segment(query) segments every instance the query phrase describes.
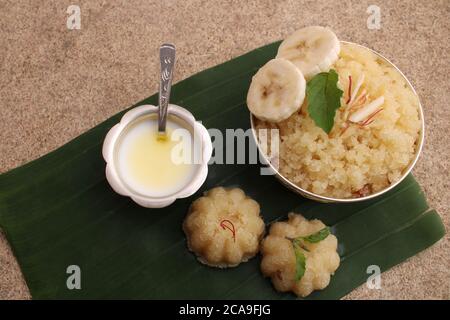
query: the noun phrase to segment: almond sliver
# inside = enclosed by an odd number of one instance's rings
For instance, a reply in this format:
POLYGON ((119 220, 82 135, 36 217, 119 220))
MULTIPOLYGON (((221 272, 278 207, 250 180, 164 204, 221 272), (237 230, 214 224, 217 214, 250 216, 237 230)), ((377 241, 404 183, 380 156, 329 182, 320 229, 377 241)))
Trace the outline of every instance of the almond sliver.
POLYGON ((352 122, 356 123, 360 122, 364 120, 372 114, 377 111, 377 110, 384 102, 384 96, 379 97, 363 107, 362 107, 350 115, 349 120, 352 122))
POLYGON ((351 94, 351 96, 349 104, 352 104, 364 80, 364 74, 362 73, 360 77, 359 77, 357 82, 351 94))

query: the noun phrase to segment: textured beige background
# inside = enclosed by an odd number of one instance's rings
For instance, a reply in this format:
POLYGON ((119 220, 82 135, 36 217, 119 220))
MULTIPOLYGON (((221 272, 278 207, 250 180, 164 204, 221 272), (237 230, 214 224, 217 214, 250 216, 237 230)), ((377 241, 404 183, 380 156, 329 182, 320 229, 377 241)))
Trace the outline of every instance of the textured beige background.
MULTIPOLYGON (((75 137, 108 117, 157 91, 157 48, 164 40, 175 43, 178 51, 176 81, 265 44, 282 38, 299 27, 314 24, 326 25, 334 29, 339 38, 367 45, 387 56, 407 75, 419 93, 425 110, 426 124, 426 140, 424 152, 414 172, 424 189, 430 203, 441 215, 448 231, 450 220, 449 200, 450 130, 449 81, 450 67, 450 4, 450 0, 404 1, 319 1, 282 0, 272 1, 177 1, 173 0, 159 1, 93 1, 66 0, 50 1, 0 1, 0 109, 1 119, 0 142, 0 172, 4 172, 47 153, 75 137), (81 30, 67 30, 66 25, 66 10, 69 4, 80 4, 82 17, 81 30), (377 4, 381 9, 381 30, 367 30, 367 6, 377 4)), ((382 290, 368 290, 364 285, 348 295, 348 299, 450 299, 450 286, 449 235, 431 248, 382 275, 382 290)), ((0 232, 0 299, 21 299, 30 297, 19 268, 4 237, 0 232)))

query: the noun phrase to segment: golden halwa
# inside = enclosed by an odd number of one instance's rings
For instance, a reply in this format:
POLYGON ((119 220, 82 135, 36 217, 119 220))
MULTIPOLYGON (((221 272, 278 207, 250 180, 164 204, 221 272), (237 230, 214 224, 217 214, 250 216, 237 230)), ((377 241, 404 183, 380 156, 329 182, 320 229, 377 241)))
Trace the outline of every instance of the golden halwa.
POLYGON ((299 214, 289 213, 288 220, 274 223, 271 227, 268 236, 263 240, 261 250, 262 255, 261 268, 262 272, 265 276, 270 277, 276 290, 284 292, 291 291, 297 295, 303 297, 308 295, 315 290, 321 290, 328 286, 331 277, 340 265, 340 258, 337 252, 337 239, 334 235, 330 234, 322 241, 315 243, 304 242, 305 249, 303 253, 306 258, 306 269, 302 278, 298 281, 295 280, 296 270, 296 259, 293 247, 289 238, 294 238, 313 234, 326 227, 321 221, 316 219, 309 221, 299 214))
POLYGON ((256 201, 250 198, 239 188, 228 189, 217 187, 210 190, 192 203, 190 210, 183 224, 183 229, 187 237, 188 248, 197 255, 199 261, 210 266, 219 267, 232 267, 246 261, 257 254, 259 250, 260 241, 266 228, 264 222, 260 215, 260 206, 256 201))
POLYGON ((333 66, 339 75, 339 85, 344 92, 341 101, 341 107, 337 110, 333 129, 328 136, 308 115, 306 99, 300 110, 282 122, 272 123, 256 120, 256 129, 269 128, 278 128, 280 133, 279 162, 279 170, 282 175, 300 187, 320 195, 338 198, 355 198, 380 191, 399 179, 414 157, 421 128, 421 122, 419 118, 419 100, 401 74, 394 68, 368 49, 353 44, 342 44, 338 61, 333 66), (355 83, 363 74, 364 78, 360 91, 366 90, 368 95, 367 104, 384 95, 383 109, 370 125, 362 126, 356 123, 347 124, 348 110, 345 102, 348 97, 349 74, 355 83))

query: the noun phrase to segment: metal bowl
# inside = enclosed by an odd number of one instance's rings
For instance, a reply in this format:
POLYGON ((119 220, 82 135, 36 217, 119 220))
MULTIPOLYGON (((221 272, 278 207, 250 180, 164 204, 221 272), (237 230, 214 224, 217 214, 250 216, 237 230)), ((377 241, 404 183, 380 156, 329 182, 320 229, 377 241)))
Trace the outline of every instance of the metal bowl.
POLYGON ((417 161, 422 150, 424 139, 425 126, 422 106, 419 98, 415 90, 408 79, 406 77, 392 62, 379 53, 365 46, 350 42, 345 41, 341 41, 341 43, 355 45, 369 50, 397 70, 402 76, 418 99, 419 115, 421 123, 421 130, 417 141, 416 142, 416 152, 414 158, 404 172, 400 179, 390 185, 384 189, 364 197, 352 198, 343 198, 343 199, 324 196, 322 195, 316 194, 300 187, 295 184, 282 175, 270 162, 265 153, 261 150, 254 125, 255 117, 250 113, 250 119, 253 137, 255 141, 261 156, 273 171, 276 178, 285 186, 296 193, 300 194, 300 195, 313 200, 326 203, 349 203, 363 201, 375 198, 387 192, 392 189, 405 179, 407 175, 411 172, 417 161))

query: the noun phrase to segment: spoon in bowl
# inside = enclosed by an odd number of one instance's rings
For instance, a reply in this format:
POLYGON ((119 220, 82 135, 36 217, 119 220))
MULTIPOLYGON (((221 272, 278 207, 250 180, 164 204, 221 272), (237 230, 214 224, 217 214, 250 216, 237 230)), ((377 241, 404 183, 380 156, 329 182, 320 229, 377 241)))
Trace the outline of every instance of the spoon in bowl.
POLYGON ((171 88, 172 82, 173 71, 175 62, 175 46, 172 44, 163 44, 160 48, 160 63, 161 67, 160 76, 159 99, 158 120, 158 133, 160 137, 165 138, 166 134, 167 111, 169 102, 171 88))

